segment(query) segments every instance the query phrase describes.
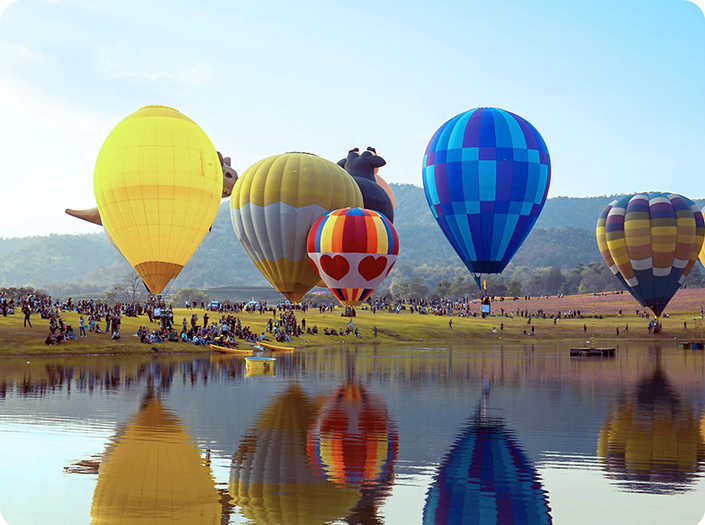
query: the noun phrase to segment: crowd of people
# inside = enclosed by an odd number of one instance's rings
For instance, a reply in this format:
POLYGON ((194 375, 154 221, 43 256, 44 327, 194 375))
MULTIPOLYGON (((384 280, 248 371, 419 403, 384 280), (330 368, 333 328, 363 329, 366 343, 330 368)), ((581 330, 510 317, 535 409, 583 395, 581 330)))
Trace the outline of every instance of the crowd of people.
MULTIPOLYGON (((265 302, 253 301, 236 303, 224 302, 200 303, 202 315, 195 311, 188 320, 185 316, 180 323, 174 319, 173 309, 157 296, 140 303, 116 303, 112 305, 100 300, 79 300, 52 301, 50 296, 36 294, 11 298, 0 295, 0 313, 5 316, 14 314, 18 310, 24 314, 24 327, 32 328, 31 316, 36 314, 49 322, 49 332, 45 340, 46 345, 55 345, 97 334, 105 334, 113 341, 120 341, 122 318, 146 315, 148 322, 141 324, 134 335, 144 344, 156 344, 166 342, 179 342, 200 345, 213 344, 230 347, 236 346, 240 340, 255 343, 261 341, 292 342, 293 338, 321 333, 332 337, 364 337, 352 321, 358 315, 354 307, 342 308, 340 316, 350 318, 346 325, 323 327, 307 325, 305 315, 309 308, 317 309, 321 313, 332 312, 338 305, 330 303, 305 303, 294 305, 287 302, 269 305, 265 302), (269 316, 261 333, 242 323, 240 316, 242 312, 257 313, 269 316), (78 313, 78 332, 62 318, 62 313, 68 311, 78 313)), ((449 316, 448 328, 453 329, 452 319, 458 317, 490 317, 501 319, 526 319, 525 335, 535 335, 533 320, 538 319, 552 319, 554 324, 560 323, 561 319, 580 319, 593 316, 578 309, 569 309, 550 312, 536 304, 536 309, 527 308, 529 297, 525 297, 521 308, 512 308, 513 301, 502 298, 492 298, 492 308, 487 308, 481 299, 466 298, 461 300, 401 299, 380 298, 368 301, 357 308, 375 314, 382 313, 397 314, 404 312, 420 315, 449 316)), ((661 325, 649 324, 649 331, 658 332, 661 325)), ((192 310, 197 310, 199 305, 191 302, 186 305, 192 310)), ((648 312, 637 310, 636 315, 648 316, 648 312)), ((504 320, 498 325, 500 334, 504 329, 504 320)))

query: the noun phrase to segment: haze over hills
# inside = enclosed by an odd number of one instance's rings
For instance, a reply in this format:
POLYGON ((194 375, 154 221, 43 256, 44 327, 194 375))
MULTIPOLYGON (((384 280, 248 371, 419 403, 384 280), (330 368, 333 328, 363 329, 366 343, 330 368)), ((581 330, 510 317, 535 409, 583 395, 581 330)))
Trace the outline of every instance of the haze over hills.
MULTIPOLYGON (((86 290, 107 289, 133 270, 109 242, 101 228, 96 227, 96 234, 42 236, 21 238, 0 239, 0 286, 32 286, 36 288, 50 288, 56 294, 65 283, 73 283, 74 293, 86 290)), ((619 196, 603 196, 579 198, 559 197, 548 199, 535 227, 513 259, 513 266, 534 269, 555 266, 567 271, 579 264, 602 262, 595 239, 594 229, 597 218, 606 205, 619 196)), ((400 255, 397 267, 393 269, 387 281, 393 282, 400 271, 414 274, 419 268, 440 267, 451 269, 453 274, 468 274, 432 216, 422 188, 411 185, 391 184, 396 196, 395 224, 400 240, 400 255)), ((203 289, 225 286, 269 286, 267 282, 254 265, 236 238, 229 217, 229 201, 223 201, 212 228, 170 289, 188 288, 203 289)), ((697 201, 700 207, 704 201, 697 201)))

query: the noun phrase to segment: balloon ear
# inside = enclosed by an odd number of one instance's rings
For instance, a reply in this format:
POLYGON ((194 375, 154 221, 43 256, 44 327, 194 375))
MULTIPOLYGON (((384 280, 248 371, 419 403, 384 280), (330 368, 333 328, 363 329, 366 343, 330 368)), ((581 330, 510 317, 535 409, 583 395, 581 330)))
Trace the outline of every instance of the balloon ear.
POLYGON ((231 159, 230 157, 226 157, 221 161, 224 162, 226 165, 231 166, 231 159))
POLYGON ((222 165, 224 161, 222 154, 218 151, 217 150, 217 154, 221 163, 222 165))

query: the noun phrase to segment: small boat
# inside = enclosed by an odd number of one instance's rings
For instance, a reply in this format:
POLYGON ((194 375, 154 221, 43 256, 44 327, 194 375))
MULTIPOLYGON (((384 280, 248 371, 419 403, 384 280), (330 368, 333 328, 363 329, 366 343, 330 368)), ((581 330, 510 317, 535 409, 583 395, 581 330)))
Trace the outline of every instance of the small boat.
POLYGON ((277 352, 292 352, 295 350, 293 347, 289 347, 271 344, 265 341, 261 341, 257 344, 263 348, 270 351, 277 352))
POLYGON ((249 377, 257 375, 274 375, 274 364, 276 359, 272 357, 249 356, 245 358, 246 365, 245 376, 249 377))
POLYGON ((616 356, 616 348, 612 347, 605 347, 601 348, 591 347, 583 347, 579 348, 570 348, 570 357, 612 357, 616 356))
POLYGON ((214 344, 210 344, 211 349, 219 353, 225 354, 246 355, 252 355, 255 350, 254 348, 248 348, 250 349, 242 348, 231 348, 220 346, 214 344))

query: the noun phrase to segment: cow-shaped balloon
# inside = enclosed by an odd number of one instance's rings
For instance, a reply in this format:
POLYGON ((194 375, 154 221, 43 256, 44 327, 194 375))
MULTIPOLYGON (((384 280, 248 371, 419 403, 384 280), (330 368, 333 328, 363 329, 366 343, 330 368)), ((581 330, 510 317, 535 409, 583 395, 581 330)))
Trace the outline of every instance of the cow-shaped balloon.
POLYGON ((360 155, 358 147, 349 151, 347 157, 340 160, 338 164, 346 170, 354 179, 358 185, 363 196, 364 208, 377 211, 383 214, 392 222, 394 221, 394 204, 390 195, 391 189, 377 173, 380 167, 386 165, 385 159, 377 155, 375 148, 369 147, 360 155), (378 184, 379 179, 383 184, 378 184))

